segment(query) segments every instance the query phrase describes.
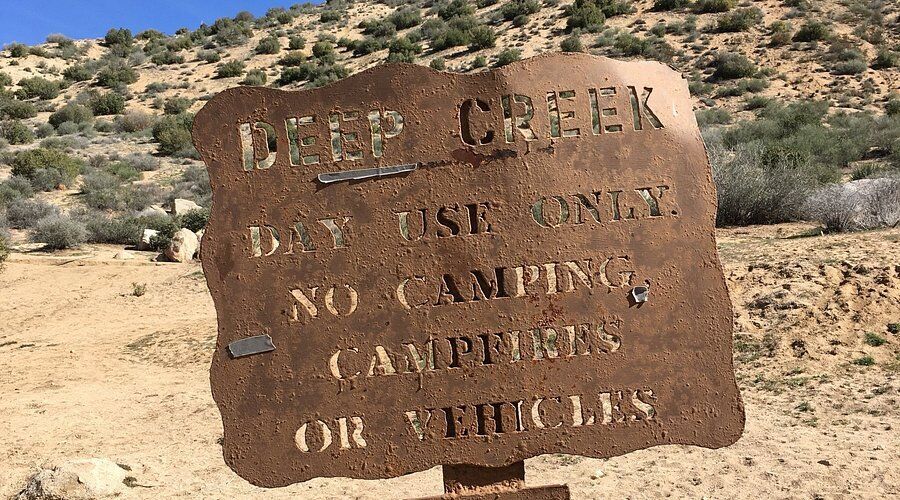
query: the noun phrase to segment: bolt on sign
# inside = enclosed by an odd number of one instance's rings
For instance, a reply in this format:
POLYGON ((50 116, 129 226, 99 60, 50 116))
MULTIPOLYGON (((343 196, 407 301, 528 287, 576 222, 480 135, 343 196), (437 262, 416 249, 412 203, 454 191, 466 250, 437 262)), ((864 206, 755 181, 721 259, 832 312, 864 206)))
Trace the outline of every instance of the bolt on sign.
POLYGON ((277 487, 322 476, 389 478, 446 463, 499 467, 541 454, 564 453, 606 458, 661 444, 688 444, 714 448, 733 444, 743 431, 744 414, 732 367, 732 311, 714 241, 715 188, 684 78, 667 66, 649 62, 622 62, 585 55, 553 54, 519 62, 488 72, 466 75, 442 73, 416 65, 382 65, 319 89, 292 92, 248 87, 227 90, 208 102, 195 119, 194 142, 208 167, 214 195, 201 258, 218 315, 218 340, 211 368, 212 391, 224 421, 224 459, 240 475, 258 486, 277 487))

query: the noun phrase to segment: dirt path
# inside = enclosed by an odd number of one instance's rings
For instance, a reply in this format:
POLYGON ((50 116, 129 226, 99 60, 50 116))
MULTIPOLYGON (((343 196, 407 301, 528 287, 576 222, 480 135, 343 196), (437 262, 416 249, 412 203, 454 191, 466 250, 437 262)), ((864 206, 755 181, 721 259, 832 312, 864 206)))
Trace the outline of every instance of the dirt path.
MULTIPOLYGON (((719 241, 736 311, 736 358, 738 375, 747 410, 747 431, 738 443, 722 451, 668 445, 604 461, 561 455, 541 457, 528 462, 528 483, 569 483, 574 498, 885 498, 900 495, 899 336, 887 332, 887 324, 900 322, 900 229, 852 235, 787 238, 808 230, 801 225, 721 231, 719 241), (866 344, 868 332, 887 341, 877 346, 866 344), (871 356, 874 366, 852 364, 863 356, 871 356)), ((0 488, 0 498, 14 495, 41 465, 61 458, 106 457, 129 467, 135 480, 127 498, 406 498, 440 493, 440 475, 437 469, 387 481, 320 479, 276 491, 253 488, 225 467, 220 454, 221 422, 209 392, 207 368, 215 333, 215 314, 198 265, 149 263, 149 254, 124 262, 110 259, 119 249, 98 247, 68 255, 15 254, 0 278, 0 488), (146 294, 136 297, 132 283, 146 284, 146 294)))

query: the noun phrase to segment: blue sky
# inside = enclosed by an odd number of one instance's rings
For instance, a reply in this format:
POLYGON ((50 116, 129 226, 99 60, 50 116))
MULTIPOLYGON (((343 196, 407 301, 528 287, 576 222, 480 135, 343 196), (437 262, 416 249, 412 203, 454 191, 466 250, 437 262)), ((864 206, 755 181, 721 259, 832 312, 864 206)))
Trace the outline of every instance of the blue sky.
POLYGON ((101 38, 109 28, 122 27, 131 29, 134 33, 151 28, 170 34, 182 27, 194 29, 204 22, 209 23, 220 17, 232 17, 243 9, 262 16, 270 7, 288 7, 303 0, 282 1, 276 0, 200 0, 196 1, 188 0, 0 0, 0 46, 15 41, 28 44, 42 43, 48 34, 61 33, 73 38, 101 38))

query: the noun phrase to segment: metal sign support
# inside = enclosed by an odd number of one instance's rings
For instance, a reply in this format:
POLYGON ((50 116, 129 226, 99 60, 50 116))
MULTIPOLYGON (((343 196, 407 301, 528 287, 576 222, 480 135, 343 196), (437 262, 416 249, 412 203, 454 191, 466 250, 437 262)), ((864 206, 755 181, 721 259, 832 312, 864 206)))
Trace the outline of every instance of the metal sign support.
POLYGON ((486 467, 467 465, 446 465, 442 466, 445 495, 441 496, 421 498, 420 500, 570 500, 570 493, 567 485, 554 485, 534 487, 525 487, 525 465, 523 460, 504 467, 486 467))

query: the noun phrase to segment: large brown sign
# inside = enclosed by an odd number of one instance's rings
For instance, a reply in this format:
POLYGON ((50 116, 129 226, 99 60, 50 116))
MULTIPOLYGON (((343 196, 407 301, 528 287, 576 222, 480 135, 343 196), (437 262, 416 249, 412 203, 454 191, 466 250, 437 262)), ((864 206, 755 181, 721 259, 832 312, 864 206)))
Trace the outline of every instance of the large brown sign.
POLYGON ((202 262, 218 314, 218 341, 211 369, 212 392, 224 419, 224 458, 237 473, 256 485, 279 486, 320 476, 387 478, 446 464, 501 466, 547 452, 609 457, 660 444, 729 445, 742 434, 744 415, 732 368, 732 312, 714 241, 715 190, 685 81, 673 70, 659 63, 617 61, 585 55, 549 55, 472 76, 449 74, 414 65, 379 66, 320 89, 296 92, 241 87, 216 95, 195 118, 195 143, 209 169, 214 194, 211 219, 203 241, 202 262))

